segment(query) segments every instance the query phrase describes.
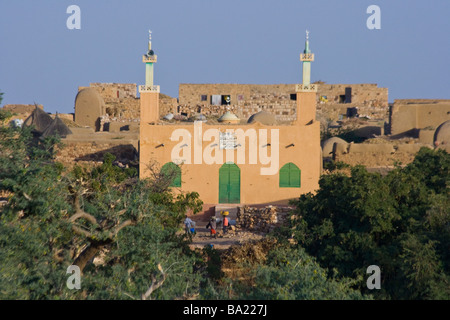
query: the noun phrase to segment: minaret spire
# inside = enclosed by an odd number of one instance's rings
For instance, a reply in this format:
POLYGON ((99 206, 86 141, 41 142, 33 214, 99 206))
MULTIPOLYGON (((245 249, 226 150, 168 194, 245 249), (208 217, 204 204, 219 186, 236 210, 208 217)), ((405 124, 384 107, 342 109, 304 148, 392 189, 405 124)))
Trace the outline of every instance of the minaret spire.
POLYGON ((149 30, 148 51, 147 53, 143 55, 143 61, 146 65, 146 78, 145 85, 148 86, 152 86, 154 85, 153 80, 154 69, 154 65, 157 61, 157 57, 152 49, 151 38, 152 40, 152 32, 153 31, 149 30))
POLYGON ((306 30, 306 35, 305 48, 303 54, 300 55, 300 60, 302 61, 303 65, 303 85, 305 86, 309 86, 310 84, 311 68, 311 62, 314 61, 314 55, 311 51, 309 45, 309 35, 310 31, 306 30))
POLYGON ((151 42, 152 36, 152 32, 151 30, 147 31, 149 32, 149 37, 148 50, 150 54, 151 48, 151 42))
POLYGON ((310 49, 309 48, 309 33, 310 33, 307 29, 306 31, 306 37, 305 48, 304 52, 305 54, 307 53, 311 53, 310 49))
POLYGON ((142 60, 145 65, 145 85, 139 85, 140 101, 140 135, 143 136, 144 123, 157 123, 159 119, 159 98, 160 86, 154 84, 153 73, 154 65, 157 61, 157 57, 152 49, 151 43, 152 37, 152 33, 149 29, 148 34, 148 52, 142 56, 142 60))
POLYGON ((303 83, 296 85, 297 99, 297 123, 301 125, 307 125, 315 122, 316 116, 316 97, 318 86, 317 84, 311 84, 311 64, 314 60, 314 54, 311 52, 309 44, 309 36, 310 32, 306 29, 306 36, 305 47, 304 51, 300 55, 300 60, 303 66, 303 83))

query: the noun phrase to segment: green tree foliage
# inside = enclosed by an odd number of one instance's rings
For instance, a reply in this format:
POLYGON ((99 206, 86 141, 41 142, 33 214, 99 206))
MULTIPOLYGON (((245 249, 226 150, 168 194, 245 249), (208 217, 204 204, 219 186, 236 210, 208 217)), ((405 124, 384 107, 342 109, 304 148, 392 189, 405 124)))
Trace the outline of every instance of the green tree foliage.
POLYGON ((181 229, 181 223, 186 210, 198 211, 202 203, 195 192, 174 196, 168 189, 154 195, 154 182, 150 180, 136 180, 136 171, 121 169, 113 165, 114 158, 107 154, 102 165, 91 169, 76 167, 71 172, 65 172, 63 166, 55 161, 55 152, 59 142, 56 138, 32 139, 31 128, 17 129, 4 126, 0 128, 0 193, 6 196, 6 204, 0 208, 0 299, 165 299, 184 298, 197 293, 202 276, 200 272, 203 261, 201 255, 189 249, 181 229), (66 271, 69 265, 78 265, 82 271, 81 290, 69 290, 66 286, 67 276, 66 271))
POLYGON ((239 288, 238 293, 238 299, 287 300, 345 300, 349 299, 354 300, 359 300, 364 298, 359 291, 351 289, 352 282, 348 279, 342 279, 338 281, 328 275, 326 269, 322 268, 314 259, 306 254, 302 248, 295 249, 283 247, 270 251, 266 263, 255 268, 253 275, 255 282, 253 286, 245 288, 239 288))
POLYGON ((359 288, 365 292, 371 292, 379 298, 406 299, 448 299, 450 295, 449 249, 450 231, 450 201, 448 192, 450 183, 450 155, 443 150, 433 150, 422 148, 412 163, 403 168, 398 167, 386 176, 367 172, 363 166, 352 167, 350 177, 340 173, 322 176, 320 180, 320 188, 315 195, 310 194, 301 196, 295 203, 297 210, 292 218, 290 228, 285 231, 284 236, 291 236, 324 266, 337 269, 340 275, 360 279, 359 288), (382 274, 382 290, 368 291, 365 284, 367 266, 374 264, 380 266, 382 274))
POLYGON ((237 270, 243 270, 240 277, 229 279, 223 278, 221 284, 213 288, 205 289, 205 296, 209 298, 232 299, 244 300, 248 299, 255 300, 351 300, 371 299, 371 296, 364 296, 357 290, 350 288, 356 281, 344 278, 338 280, 328 274, 327 269, 322 268, 313 257, 307 254, 302 247, 294 248, 286 244, 274 246, 256 261, 245 260, 232 267, 237 270))

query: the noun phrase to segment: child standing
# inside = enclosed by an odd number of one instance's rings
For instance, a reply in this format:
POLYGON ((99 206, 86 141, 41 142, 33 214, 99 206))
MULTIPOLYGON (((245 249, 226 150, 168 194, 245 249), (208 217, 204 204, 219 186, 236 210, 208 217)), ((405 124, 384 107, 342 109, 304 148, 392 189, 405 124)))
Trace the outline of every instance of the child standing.
POLYGON ((210 231, 210 236, 216 238, 216 219, 215 217, 211 217, 210 221, 209 222, 206 227, 208 230, 208 228, 212 229, 210 231))

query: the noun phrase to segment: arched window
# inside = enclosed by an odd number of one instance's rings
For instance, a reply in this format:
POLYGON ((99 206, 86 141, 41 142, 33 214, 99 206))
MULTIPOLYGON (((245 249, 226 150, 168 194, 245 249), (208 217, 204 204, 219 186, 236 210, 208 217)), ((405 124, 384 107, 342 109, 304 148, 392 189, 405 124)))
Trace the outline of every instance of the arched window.
POLYGON ((286 163, 279 171, 279 187, 282 188, 300 188, 301 186, 301 171, 295 164, 291 163, 286 163))
POLYGON ((170 186, 171 187, 181 187, 181 168, 174 163, 172 162, 167 162, 161 169, 161 173, 171 178, 172 180, 170 186))

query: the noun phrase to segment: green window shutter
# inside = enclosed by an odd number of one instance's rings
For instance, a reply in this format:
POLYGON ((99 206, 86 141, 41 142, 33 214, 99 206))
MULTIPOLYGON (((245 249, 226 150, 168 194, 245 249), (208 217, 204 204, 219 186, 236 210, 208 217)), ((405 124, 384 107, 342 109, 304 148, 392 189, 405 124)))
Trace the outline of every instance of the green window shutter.
POLYGON ((169 186, 172 187, 181 187, 181 168, 174 163, 172 162, 167 162, 161 169, 161 173, 169 175, 171 175, 175 170, 176 174, 169 186))
POLYGON ((289 169, 288 165, 286 165, 282 167, 279 172, 279 187, 283 188, 284 187, 289 187, 289 169))
POLYGON ((294 164, 291 163, 290 172, 290 187, 299 188, 300 188, 301 184, 301 172, 299 168, 294 164))
POLYGON ((279 174, 279 187, 282 188, 300 188, 301 184, 301 172, 300 170, 295 164, 291 163, 287 163, 280 169, 279 174))

